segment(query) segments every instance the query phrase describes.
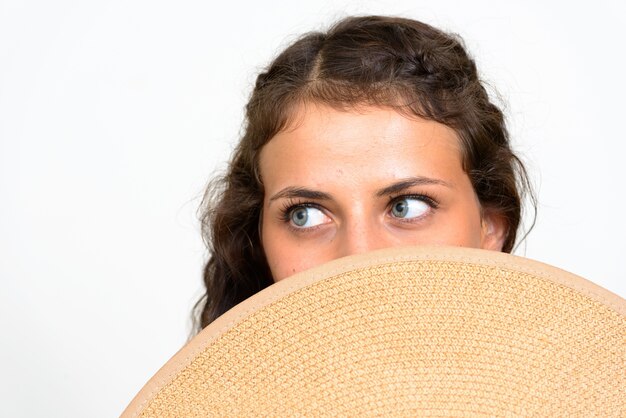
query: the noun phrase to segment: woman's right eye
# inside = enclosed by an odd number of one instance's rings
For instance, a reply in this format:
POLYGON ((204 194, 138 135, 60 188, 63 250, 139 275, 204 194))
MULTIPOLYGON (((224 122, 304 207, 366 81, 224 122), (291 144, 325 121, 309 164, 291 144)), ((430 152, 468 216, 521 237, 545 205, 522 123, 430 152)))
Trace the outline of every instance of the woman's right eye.
POLYGON ((291 224, 298 228, 310 228, 321 225, 328 222, 329 218, 325 215, 323 211, 315 207, 309 206, 297 206, 289 211, 289 220, 291 224))

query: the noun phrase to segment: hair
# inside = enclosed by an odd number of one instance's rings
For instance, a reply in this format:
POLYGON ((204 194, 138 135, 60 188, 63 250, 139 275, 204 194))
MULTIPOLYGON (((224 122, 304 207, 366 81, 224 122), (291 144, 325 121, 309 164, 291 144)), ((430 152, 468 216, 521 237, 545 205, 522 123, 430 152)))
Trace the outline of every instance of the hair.
POLYGON ((467 53, 459 36, 445 33, 419 21, 395 17, 367 16, 346 18, 336 23, 326 32, 313 32, 306 34, 290 45, 259 75, 246 108, 246 120, 243 136, 235 149, 226 174, 209 183, 201 207, 202 234, 210 254, 204 269, 205 294, 194 306, 195 331, 199 331, 227 310, 273 283, 260 238, 259 227, 264 189, 259 173, 259 154, 262 147, 289 124, 300 105, 313 102, 344 109, 365 105, 391 107, 402 113, 436 121, 454 129, 461 143, 463 168, 469 177, 482 207, 494 211, 506 220, 507 230, 502 251, 512 252, 521 220, 524 195, 529 194, 536 216, 536 201, 524 165, 511 149, 503 114, 491 101, 479 78, 474 60, 467 53))

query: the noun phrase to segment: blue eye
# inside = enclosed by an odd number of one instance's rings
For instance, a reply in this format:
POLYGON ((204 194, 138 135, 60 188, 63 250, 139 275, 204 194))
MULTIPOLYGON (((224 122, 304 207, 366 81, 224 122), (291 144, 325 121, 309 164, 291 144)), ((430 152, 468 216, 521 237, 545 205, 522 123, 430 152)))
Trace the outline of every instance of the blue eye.
POLYGON ((429 209, 429 204, 420 199, 414 198, 406 197, 393 202, 391 208, 391 213, 393 217, 406 219, 417 218, 425 214, 429 209))
POLYGON ((292 223, 296 226, 300 228, 308 228, 320 225, 325 223, 326 216, 321 210, 314 207, 306 206, 298 206, 291 210, 289 214, 289 218, 292 223))

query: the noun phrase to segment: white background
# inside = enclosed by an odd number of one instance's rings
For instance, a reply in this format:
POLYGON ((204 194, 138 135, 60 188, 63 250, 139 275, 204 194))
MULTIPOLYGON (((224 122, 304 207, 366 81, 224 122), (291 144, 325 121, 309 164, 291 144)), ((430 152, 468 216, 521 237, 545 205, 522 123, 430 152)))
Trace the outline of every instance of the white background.
POLYGON ((205 254, 195 213, 206 181, 217 170, 223 169, 240 130, 243 107, 257 73, 277 51, 302 32, 326 27, 330 22, 350 14, 396 14, 416 18, 463 36, 482 73, 503 97, 515 147, 527 164, 537 188, 540 206, 537 227, 516 253, 562 267, 626 297, 624 197, 625 111, 624 6, 616 2, 528 1, 513 5, 495 1, 278 1, 274 2, 150 1, 68 1, 0 0, 0 331, 0 416, 110 417, 118 415, 146 381, 184 344, 190 328, 189 311, 201 292, 201 271, 205 254))

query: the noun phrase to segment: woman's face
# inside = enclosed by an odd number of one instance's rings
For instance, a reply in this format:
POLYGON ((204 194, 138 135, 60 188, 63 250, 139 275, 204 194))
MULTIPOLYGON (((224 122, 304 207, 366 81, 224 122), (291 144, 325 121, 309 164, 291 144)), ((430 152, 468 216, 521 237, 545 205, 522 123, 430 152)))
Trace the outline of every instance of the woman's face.
POLYGON ((459 141, 454 130, 442 124, 414 117, 409 118, 391 109, 374 107, 363 107, 353 111, 340 111, 324 105, 309 104, 301 108, 292 127, 279 133, 266 144, 260 153, 260 171, 265 190, 261 226, 261 241, 275 282, 293 274, 340 257, 386 247, 410 245, 448 245, 501 250, 506 226, 498 214, 483 213, 468 176, 463 170, 459 141))

